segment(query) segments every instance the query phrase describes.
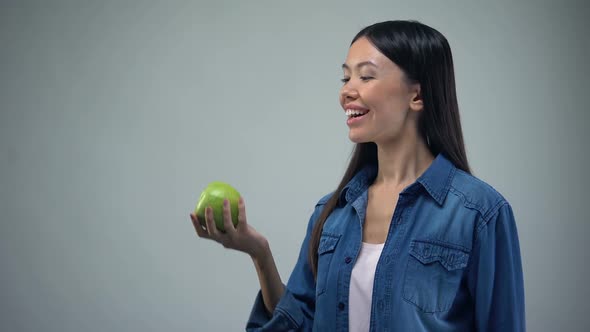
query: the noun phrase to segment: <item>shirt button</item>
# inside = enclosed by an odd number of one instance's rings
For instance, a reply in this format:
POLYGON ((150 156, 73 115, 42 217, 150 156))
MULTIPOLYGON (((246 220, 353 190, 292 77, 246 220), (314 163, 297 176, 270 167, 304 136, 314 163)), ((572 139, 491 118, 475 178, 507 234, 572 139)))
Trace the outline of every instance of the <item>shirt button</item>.
POLYGON ((350 257, 346 257, 345 259, 345 263, 348 264, 352 261, 352 258, 350 257))
POLYGON ((343 309, 344 311, 345 306, 346 305, 342 302, 341 301, 338 305, 338 309, 342 311, 343 309))

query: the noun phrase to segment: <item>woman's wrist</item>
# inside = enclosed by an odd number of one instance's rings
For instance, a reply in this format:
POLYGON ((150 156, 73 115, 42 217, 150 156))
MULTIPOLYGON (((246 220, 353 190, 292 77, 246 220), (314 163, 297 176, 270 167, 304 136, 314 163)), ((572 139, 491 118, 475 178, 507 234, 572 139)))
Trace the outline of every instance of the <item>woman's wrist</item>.
POLYGON ((268 242, 266 239, 262 239, 258 245, 249 253, 250 256, 255 263, 260 263, 264 261, 270 254, 270 247, 268 242))

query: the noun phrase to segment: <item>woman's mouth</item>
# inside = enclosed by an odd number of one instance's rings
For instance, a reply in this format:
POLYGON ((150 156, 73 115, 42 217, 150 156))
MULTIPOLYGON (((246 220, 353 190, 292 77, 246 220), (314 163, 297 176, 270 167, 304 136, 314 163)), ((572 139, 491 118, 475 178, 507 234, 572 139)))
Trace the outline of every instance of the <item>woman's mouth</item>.
POLYGON ((365 110, 347 109, 346 111, 347 121, 347 125, 352 125, 357 123, 360 122, 369 111, 370 110, 365 110))

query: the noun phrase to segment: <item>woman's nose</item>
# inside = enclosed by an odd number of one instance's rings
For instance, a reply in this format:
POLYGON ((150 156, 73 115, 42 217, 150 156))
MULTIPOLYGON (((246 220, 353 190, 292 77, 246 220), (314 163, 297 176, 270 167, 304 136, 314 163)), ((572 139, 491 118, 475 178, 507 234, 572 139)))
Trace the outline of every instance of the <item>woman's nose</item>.
POLYGON ((344 101, 350 100, 354 100, 358 98, 358 91, 352 87, 347 84, 344 86, 343 86, 340 92, 341 99, 344 101))

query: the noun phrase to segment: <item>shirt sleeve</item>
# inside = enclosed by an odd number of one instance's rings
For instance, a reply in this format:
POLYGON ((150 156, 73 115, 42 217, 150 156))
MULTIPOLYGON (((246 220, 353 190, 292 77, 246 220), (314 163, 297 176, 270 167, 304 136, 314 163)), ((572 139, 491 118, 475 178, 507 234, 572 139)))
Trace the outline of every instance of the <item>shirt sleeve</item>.
POLYGON ((301 246, 298 259, 285 288, 285 292, 279 301, 272 315, 267 311, 263 301, 262 295, 260 289, 256 298, 248 321, 246 327, 246 331, 254 331, 258 332, 271 331, 312 331, 315 308, 315 297, 316 283, 312 273, 308 258, 308 251, 309 243, 313 226, 321 211, 322 203, 326 198, 324 197, 316 206, 314 211, 308 223, 306 235, 301 246))
POLYGON ((511 206, 506 201, 498 210, 478 227, 472 254, 471 266, 468 273, 468 284, 474 300, 475 310, 475 326, 477 331, 525 331, 525 310, 523 276, 520 249, 516 226, 511 206))

